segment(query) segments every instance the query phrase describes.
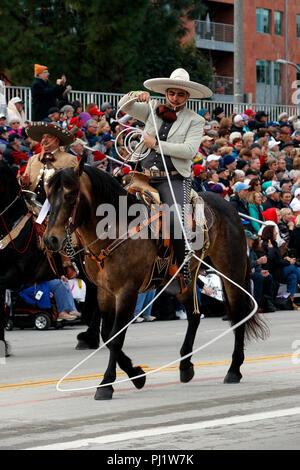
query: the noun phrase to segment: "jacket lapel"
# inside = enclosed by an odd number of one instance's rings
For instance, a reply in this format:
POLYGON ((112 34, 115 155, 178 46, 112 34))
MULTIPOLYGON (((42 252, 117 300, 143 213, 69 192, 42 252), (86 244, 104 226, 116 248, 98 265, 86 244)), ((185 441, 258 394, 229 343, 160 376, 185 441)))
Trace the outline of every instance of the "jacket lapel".
POLYGON ((168 138, 172 136, 179 128, 183 123, 185 114, 185 109, 182 110, 182 111, 178 113, 177 118, 177 119, 173 124, 168 134, 168 138))

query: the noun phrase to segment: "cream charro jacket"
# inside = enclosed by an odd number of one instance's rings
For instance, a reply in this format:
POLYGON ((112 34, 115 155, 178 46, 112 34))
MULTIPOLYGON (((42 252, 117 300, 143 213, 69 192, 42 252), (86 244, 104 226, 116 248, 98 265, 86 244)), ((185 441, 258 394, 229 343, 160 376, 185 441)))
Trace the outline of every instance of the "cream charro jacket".
MULTIPOLYGON (((173 124, 170 130, 166 141, 161 141, 162 150, 165 156, 169 156, 177 171, 184 177, 189 177, 191 173, 191 164, 193 159, 197 153, 201 142, 205 120, 193 111, 185 108, 177 113, 177 119, 173 124)), ((140 102, 132 101, 126 104, 132 98, 129 93, 119 100, 118 106, 131 116, 145 123, 145 132, 150 135, 156 136, 154 124, 149 104, 140 102)), ((155 119, 158 131, 162 123, 162 119, 157 116, 155 111, 158 106, 162 104, 159 100, 151 100, 151 104, 154 111, 155 119)), ((141 146, 141 153, 145 150, 145 146, 141 146)), ((159 148, 156 152, 160 153, 159 148)))
MULTIPOLYGON (((44 169, 44 164, 40 160, 40 154, 36 154, 29 158, 27 166, 24 175, 24 185, 29 191, 34 191, 40 179, 42 170, 44 169)), ((44 185, 46 191, 47 189, 46 184, 48 179, 50 178, 55 171, 65 168, 69 168, 77 166, 78 161, 76 156, 57 150, 54 155, 55 155, 55 161, 51 162, 51 164, 47 164, 48 171, 45 172, 44 177, 44 185)))

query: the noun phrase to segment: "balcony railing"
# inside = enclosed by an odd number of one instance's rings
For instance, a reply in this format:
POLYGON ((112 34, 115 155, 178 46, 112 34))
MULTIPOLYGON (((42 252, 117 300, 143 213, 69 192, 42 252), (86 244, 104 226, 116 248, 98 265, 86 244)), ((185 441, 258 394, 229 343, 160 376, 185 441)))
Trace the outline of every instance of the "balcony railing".
POLYGON ((234 34, 234 26, 230 24, 217 23, 208 21, 195 20, 195 38, 197 47, 201 48, 230 51, 233 52, 234 34))
POLYGON ((227 77, 214 75, 213 77, 212 75, 211 87, 212 91, 216 94, 223 95, 232 95, 234 94, 233 90, 234 86, 234 78, 232 77, 227 77))

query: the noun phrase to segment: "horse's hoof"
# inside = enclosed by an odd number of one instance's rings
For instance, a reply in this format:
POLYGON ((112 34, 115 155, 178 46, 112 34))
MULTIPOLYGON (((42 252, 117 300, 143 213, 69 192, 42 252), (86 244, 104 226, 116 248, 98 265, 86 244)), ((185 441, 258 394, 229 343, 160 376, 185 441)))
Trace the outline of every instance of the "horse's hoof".
POLYGON ((10 344, 6 341, 4 342, 5 346, 5 357, 10 357, 12 353, 10 344))
POLYGON ((99 336, 93 335, 88 334, 88 332, 82 332, 77 335, 77 338, 78 342, 75 349, 78 350, 92 349, 96 349, 98 348, 100 343, 99 338, 99 336))
POLYGON ((105 387, 97 388, 94 398, 96 400, 108 400, 112 399, 113 393, 114 390, 112 386, 109 386, 105 387))
POLYGON ((89 342, 83 340, 79 340, 75 348, 77 350, 83 350, 94 349, 98 349, 99 345, 99 341, 98 343, 94 342, 93 341, 89 342))
MULTIPOLYGON (((146 380, 146 376, 143 376, 143 377, 132 379, 132 382, 137 389, 142 389, 145 384, 146 380)), ((144 374, 144 372, 142 368, 138 366, 133 368, 134 374, 133 372, 132 376, 140 375, 144 374)))
POLYGON ((242 375, 239 371, 239 373, 228 372, 224 379, 224 384, 235 383, 240 383, 241 378, 242 380, 242 375))
POLYGON ((183 370, 180 370, 180 380, 182 383, 186 383, 190 381, 194 376, 194 369, 193 365, 188 368, 183 370))

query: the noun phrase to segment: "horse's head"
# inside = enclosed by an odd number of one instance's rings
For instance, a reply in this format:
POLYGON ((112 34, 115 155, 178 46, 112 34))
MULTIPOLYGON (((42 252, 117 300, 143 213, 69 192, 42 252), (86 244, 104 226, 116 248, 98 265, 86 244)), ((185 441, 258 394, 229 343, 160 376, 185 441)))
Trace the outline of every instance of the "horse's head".
POLYGON ((44 240, 47 248, 52 251, 60 251, 65 247, 67 240, 67 235, 73 231, 78 225, 81 211, 79 208, 80 203, 83 198, 80 185, 80 176, 72 168, 68 168, 56 172, 48 182, 48 198, 50 205, 50 211, 47 229, 44 235, 44 240))

